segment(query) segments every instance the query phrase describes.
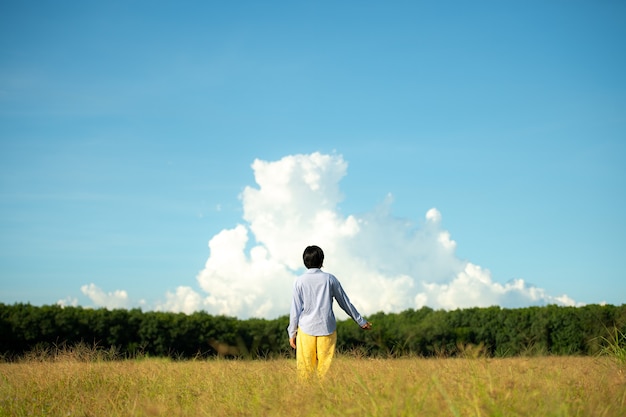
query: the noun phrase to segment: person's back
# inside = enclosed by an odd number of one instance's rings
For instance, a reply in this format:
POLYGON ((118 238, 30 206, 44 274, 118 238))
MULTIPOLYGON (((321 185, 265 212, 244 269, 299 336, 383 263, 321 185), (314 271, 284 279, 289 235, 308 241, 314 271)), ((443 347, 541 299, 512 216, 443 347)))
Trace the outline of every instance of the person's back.
POLYGON ((332 333, 335 329, 335 318, 332 307, 333 293, 331 275, 318 269, 309 269, 297 279, 295 286, 303 301, 299 322, 299 327, 306 333, 314 335, 318 334, 322 335, 332 333))

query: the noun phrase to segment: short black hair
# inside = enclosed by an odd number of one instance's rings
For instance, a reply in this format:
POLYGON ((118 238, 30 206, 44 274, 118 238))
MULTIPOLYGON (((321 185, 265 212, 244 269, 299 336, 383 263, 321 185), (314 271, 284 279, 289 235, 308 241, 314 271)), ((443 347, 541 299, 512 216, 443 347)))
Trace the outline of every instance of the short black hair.
POLYGON ((322 249, 317 246, 313 245, 305 248, 303 255, 303 260, 305 265, 308 269, 315 268, 321 268, 323 264, 324 257, 324 253, 322 249))

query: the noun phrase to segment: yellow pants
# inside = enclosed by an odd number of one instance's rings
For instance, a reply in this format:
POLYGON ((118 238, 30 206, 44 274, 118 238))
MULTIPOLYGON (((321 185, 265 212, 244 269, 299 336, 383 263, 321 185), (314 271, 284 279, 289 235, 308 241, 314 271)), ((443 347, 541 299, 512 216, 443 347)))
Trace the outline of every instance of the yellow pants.
POLYGON ((336 331, 329 335, 325 336, 312 336, 305 333, 298 329, 296 340, 296 358, 298 375, 302 379, 307 379, 316 373, 318 377, 322 378, 329 370, 335 351, 337 336, 336 331))

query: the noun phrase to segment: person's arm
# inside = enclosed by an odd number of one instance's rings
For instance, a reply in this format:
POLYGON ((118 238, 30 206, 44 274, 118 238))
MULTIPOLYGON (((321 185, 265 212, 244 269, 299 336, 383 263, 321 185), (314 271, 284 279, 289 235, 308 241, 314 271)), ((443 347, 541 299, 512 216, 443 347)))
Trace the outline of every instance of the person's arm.
POLYGON ((302 299, 300 296, 295 283, 294 282, 292 301, 290 311, 290 322, 287 330, 289 337, 289 341, 292 348, 296 349, 296 338, 298 326, 299 318, 302 311, 302 299))
POLYGON ((364 319, 350 301, 347 295, 343 289, 339 281, 333 275, 333 295, 339 305, 359 326, 365 330, 371 330, 371 323, 364 319))

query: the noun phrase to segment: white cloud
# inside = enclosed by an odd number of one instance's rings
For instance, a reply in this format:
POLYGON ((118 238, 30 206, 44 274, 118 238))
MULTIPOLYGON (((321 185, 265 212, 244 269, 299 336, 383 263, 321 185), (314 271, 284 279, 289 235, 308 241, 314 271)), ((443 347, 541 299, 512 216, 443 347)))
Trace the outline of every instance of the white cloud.
POLYGON ((269 315, 277 315, 284 303, 284 299, 289 297, 290 285, 293 275, 288 271, 287 267, 269 255, 268 249, 263 245, 254 246, 246 253, 246 247, 248 243, 248 229, 241 224, 232 229, 224 230, 212 238, 209 244, 211 254, 205 265, 205 269, 200 272, 197 278, 200 286, 209 296, 204 300, 205 309, 211 313, 238 316, 250 316, 265 317, 269 315))
POLYGON ((436 208, 432 208, 427 211, 426 215, 426 219, 434 223, 440 223, 442 218, 441 214, 436 208))
MULTIPOLYGON (((502 284, 492 279, 490 271, 456 256, 456 244, 449 231, 442 228, 442 213, 432 207, 419 222, 394 217, 391 210, 392 196, 388 195, 380 205, 363 215, 343 215, 337 208, 343 197, 338 184, 347 172, 347 164, 341 156, 315 153, 307 155, 291 155, 274 162, 256 160, 252 164, 256 185, 246 187, 240 197, 244 209, 241 223, 218 233, 209 240, 210 255, 196 279, 203 294, 183 285, 166 294, 166 301, 156 306, 158 310, 190 312, 202 309, 212 314, 223 314, 242 318, 255 317, 271 318, 288 314, 293 281, 303 269, 302 252, 307 245, 316 244, 324 249, 326 256, 324 269, 336 275, 357 308, 365 315, 380 311, 393 312, 425 306, 448 309, 497 305, 508 307, 549 304, 575 305, 575 301, 565 295, 554 297, 520 279, 502 284)), ((105 294, 92 284, 82 289, 98 306, 126 306, 128 296, 122 291, 105 294)))
POLYGON ((58 300, 56 304, 62 307, 74 307, 78 306, 78 300, 77 298, 68 296, 64 299, 60 300, 58 300))
POLYGON ((336 275, 359 310, 365 314, 380 311, 392 312, 425 306, 449 309, 460 307, 499 305, 511 307, 551 303, 573 305, 574 301, 567 296, 553 297, 521 280, 517 280, 503 284, 493 281, 489 271, 456 257, 456 243, 447 230, 441 229, 442 215, 436 208, 430 209, 419 224, 391 215, 392 199, 390 195, 379 206, 363 216, 342 215, 337 208, 343 197, 339 188, 340 180, 347 174, 347 164, 340 155, 313 154, 307 155, 291 155, 274 162, 255 160, 252 166, 257 186, 246 187, 241 196, 244 223, 216 234, 209 242, 210 254, 205 267, 197 276, 200 287, 208 294, 201 306, 212 313, 248 317, 274 317, 288 313, 292 282, 302 270, 301 252, 307 245, 316 244, 324 249, 326 256, 324 269, 336 275))
POLYGON ((94 284, 92 282, 91 284, 82 286, 81 289, 82 293, 88 297, 97 307, 103 307, 111 309, 120 308, 128 308, 129 304, 129 300, 127 292, 123 290, 118 290, 106 293, 94 284))
POLYGON ((161 304, 157 304, 155 310, 160 311, 182 312, 188 314, 190 314, 196 311, 203 309, 204 305, 203 304, 202 296, 191 288, 186 286, 179 286, 174 293, 168 292, 166 294, 166 301, 161 304))
POLYGON ((473 307, 486 307, 494 305, 499 305, 513 308, 541 304, 575 305, 575 301, 566 296, 556 297, 550 296, 542 289, 528 285, 521 279, 513 280, 504 284, 499 283, 492 280, 490 271, 484 269, 477 265, 467 262, 463 271, 459 272, 452 281, 444 283, 435 283, 423 282, 424 292, 418 294, 420 300, 430 300, 430 304, 446 309, 473 307))

